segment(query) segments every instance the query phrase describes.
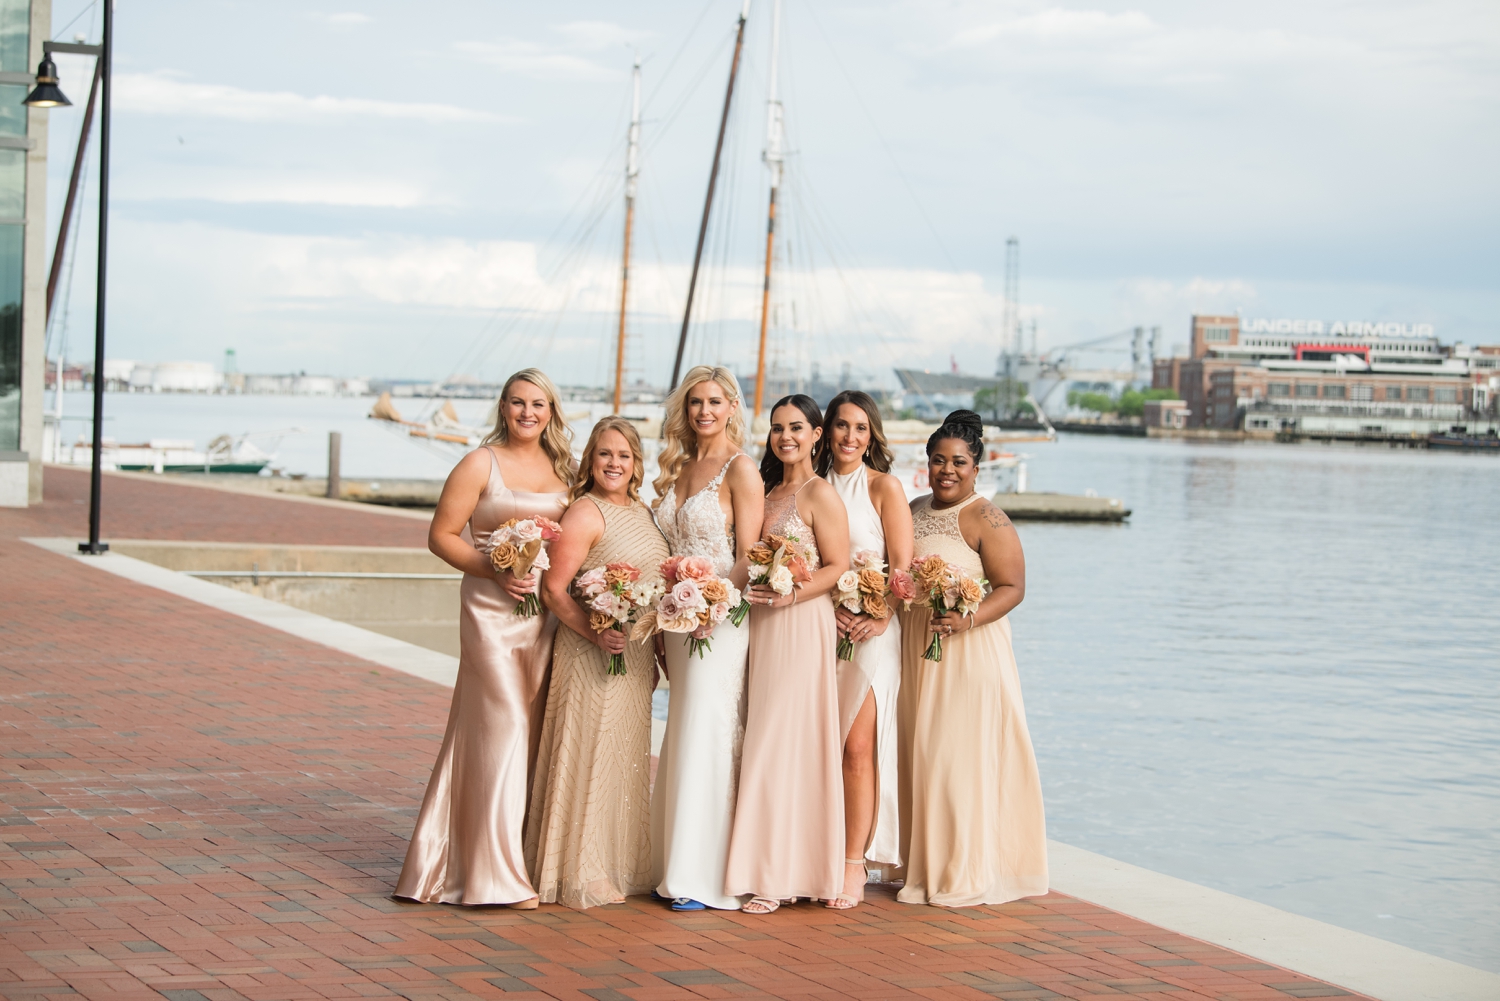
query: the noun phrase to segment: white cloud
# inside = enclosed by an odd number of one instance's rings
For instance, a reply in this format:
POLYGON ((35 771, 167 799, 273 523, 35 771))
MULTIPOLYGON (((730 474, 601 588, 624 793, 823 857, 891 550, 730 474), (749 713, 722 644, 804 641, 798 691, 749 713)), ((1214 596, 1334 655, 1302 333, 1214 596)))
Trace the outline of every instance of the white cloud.
POLYGON ((327 14, 314 14, 310 16, 334 25, 349 25, 369 23, 371 19, 368 15, 357 12, 339 12, 327 14))
POLYGON ((312 121, 356 117, 419 120, 448 123, 507 121, 499 115, 443 104, 387 101, 374 99, 334 97, 325 95, 308 96, 290 92, 256 91, 220 84, 193 83, 168 70, 145 74, 120 74, 115 77, 115 105, 118 109, 153 114, 226 118, 244 121, 312 121))
POLYGON ((504 38, 494 41, 466 41, 455 43, 456 50, 473 58, 493 65, 506 72, 538 80, 591 82, 620 80, 625 73, 623 57, 613 66, 604 65, 582 55, 606 52, 610 49, 635 44, 649 37, 651 33, 629 29, 609 22, 581 21, 554 26, 553 31, 562 37, 564 43, 556 45, 516 38, 504 38))
POLYGON ((230 204, 268 203, 362 207, 403 208, 447 203, 444 199, 437 198, 423 185, 395 178, 364 177, 341 174, 277 174, 264 171, 223 170, 208 168, 197 168, 189 172, 176 170, 133 176, 120 193, 125 198, 133 200, 199 200, 230 204))

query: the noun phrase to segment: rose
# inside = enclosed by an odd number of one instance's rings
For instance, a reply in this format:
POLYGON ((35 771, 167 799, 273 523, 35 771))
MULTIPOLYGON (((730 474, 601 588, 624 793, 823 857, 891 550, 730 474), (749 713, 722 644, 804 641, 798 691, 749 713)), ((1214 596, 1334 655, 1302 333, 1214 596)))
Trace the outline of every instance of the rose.
POLYGON ((694 632, 700 625, 698 614, 691 612, 685 612, 678 610, 676 614, 669 616, 662 613, 659 605, 657 624, 658 628, 665 632, 680 633, 694 632))
POLYGON ((592 597, 600 593, 608 585, 605 568, 598 567, 584 573, 579 576, 575 582, 575 586, 579 592, 586 597, 592 597))
POLYGON ((626 563, 614 563, 607 565, 604 569, 604 580, 610 585, 629 583, 639 580, 640 572, 632 566, 626 563))
POLYGON ((976 605, 983 600, 983 588, 979 582, 966 576, 958 580, 958 591, 963 604, 972 606, 976 605))
POLYGON ((614 620, 619 621, 627 618, 630 607, 627 599, 611 591, 599 594, 589 602, 589 606, 593 611, 608 615, 614 620))
POLYGON ((561 526, 555 522, 543 517, 538 517, 533 519, 541 531, 541 537, 543 541, 555 541, 561 537, 561 526))
POLYGON ((667 582, 671 583, 675 583, 678 578, 678 569, 679 565, 685 557, 677 556, 669 558, 660 565, 660 572, 667 582))
POLYGON ((701 589, 696 581, 689 579, 680 580, 672 589, 671 595, 679 608, 683 611, 698 611, 706 606, 701 589))
POLYGON ((712 604, 709 610, 710 617, 710 621, 716 624, 724 620, 728 615, 732 608, 727 601, 721 601, 712 604))
POLYGON ((516 522, 511 531, 512 538, 518 543, 523 543, 542 540, 542 528, 534 519, 527 519, 516 522))
POLYGON ((769 575, 768 582, 769 586, 779 594, 784 595, 790 594, 793 589, 794 581, 792 571, 784 565, 775 568, 769 575))
POLYGON ((857 593, 847 594, 841 597, 839 605, 851 613, 858 614, 864 610, 860 595, 857 593))
POLYGON ((774 551, 765 542, 756 542, 747 553, 748 560, 753 564, 763 566, 769 565, 774 560, 774 551))
POLYGON ((855 553, 851 559, 852 567, 857 570, 872 568, 878 571, 884 569, 885 565, 878 552, 871 550, 862 550, 855 553))
POLYGON ((884 596, 878 593, 871 593, 863 596, 863 611, 875 619, 882 620, 888 618, 891 612, 884 596))
POLYGON ((683 614, 683 611, 671 593, 667 593, 661 599, 657 607, 657 616, 663 620, 676 618, 683 614))
POLYGON ((914 563, 912 567, 912 574, 918 586, 925 592, 930 592, 943 586, 947 570, 947 563, 941 557, 934 555, 914 563))
POLYGON ((786 537, 773 534, 767 536, 766 543, 773 551, 778 550, 786 550, 788 541, 786 537))
POLYGON ((891 593, 898 599, 904 602, 909 602, 915 599, 915 587, 911 576, 908 572, 900 570, 893 570, 890 577, 891 593))
POLYGON ((596 610, 590 613, 589 620, 590 628, 597 633, 602 632, 613 627, 616 621, 613 617, 604 612, 596 610))
POLYGON ((858 588, 868 594, 883 594, 886 588, 886 582, 885 577, 880 570, 869 568, 858 571, 858 588))
POLYGON ((677 569, 677 576, 679 580, 685 580, 702 581, 715 576, 713 562, 704 556, 689 556, 682 559, 677 569))
POLYGON ((493 546, 490 552, 490 558, 492 565, 497 571, 510 570, 515 566, 519 556, 519 552, 516 546, 507 541, 499 541, 493 546))
POLYGON ((711 578, 701 583, 701 590, 704 600, 710 604, 716 604, 727 599, 728 588, 726 582, 720 578, 711 578))
POLYGON ((805 583, 811 581, 811 573, 806 560, 802 555, 798 554, 790 557, 786 562, 785 567, 790 570, 793 580, 805 583))
POLYGON ((852 570, 843 572, 838 579, 836 586, 837 590, 842 593, 848 594, 856 591, 859 585, 861 578, 860 574, 852 570))

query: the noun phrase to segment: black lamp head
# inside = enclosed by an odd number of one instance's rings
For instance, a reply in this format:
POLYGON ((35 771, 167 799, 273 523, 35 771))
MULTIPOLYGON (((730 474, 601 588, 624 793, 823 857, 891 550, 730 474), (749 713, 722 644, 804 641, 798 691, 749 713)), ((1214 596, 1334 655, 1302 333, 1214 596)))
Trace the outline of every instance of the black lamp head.
POLYGON ((63 106, 71 106, 71 102, 63 93, 57 85, 59 81, 55 64, 49 55, 44 55, 36 73, 37 85, 22 103, 27 106, 37 108, 49 108, 63 106))

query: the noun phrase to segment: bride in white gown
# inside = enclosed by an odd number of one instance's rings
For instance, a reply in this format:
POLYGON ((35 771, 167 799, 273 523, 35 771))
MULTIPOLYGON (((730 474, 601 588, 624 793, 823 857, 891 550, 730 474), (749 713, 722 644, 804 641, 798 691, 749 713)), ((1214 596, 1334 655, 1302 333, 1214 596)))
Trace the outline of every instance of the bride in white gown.
MULTIPOLYGON (((845 893, 829 906, 848 908, 862 899, 868 863, 877 863, 888 881, 903 864, 900 852, 896 707, 901 678, 901 628, 895 614, 881 620, 839 609, 839 630, 856 643, 853 660, 838 663, 838 689, 844 744, 843 772, 846 826, 845 893)), ((877 552, 894 573, 904 573, 911 564, 914 525, 902 485, 890 472, 892 456, 884 435, 878 407, 869 395, 856 390, 839 393, 828 405, 817 469, 837 489, 848 515, 851 555, 867 549, 877 552)))
MULTIPOLYGON (((745 718, 744 690, 749 642, 749 627, 726 620, 713 631, 710 648, 701 658, 689 656, 687 635, 665 635, 670 697, 668 718, 651 802, 653 871, 657 895, 670 899, 675 910, 739 909, 741 899, 725 894, 725 871, 733 819, 745 718)), ((764 497, 757 465, 741 449, 745 438, 740 389, 734 375, 722 367, 698 366, 690 370, 665 403, 664 446, 656 481, 657 521, 673 555, 707 556, 717 572, 744 589, 747 575, 746 549, 760 538, 764 497)))

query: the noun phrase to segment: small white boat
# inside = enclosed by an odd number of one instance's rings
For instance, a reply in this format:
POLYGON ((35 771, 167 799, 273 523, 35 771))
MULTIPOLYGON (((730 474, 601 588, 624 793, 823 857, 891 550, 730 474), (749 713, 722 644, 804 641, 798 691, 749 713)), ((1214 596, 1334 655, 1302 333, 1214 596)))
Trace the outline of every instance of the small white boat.
MULTIPOLYGON (((249 440, 253 435, 230 436, 224 433, 210 441, 204 450, 197 450, 194 440, 158 438, 142 443, 121 443, 109 437, 103 440, 101 469, 125 471, 229 473, 258 474, 275 458, 274 453, 268 453, 249 440)), ((87 466, 92 465, 92 442, 81 434, 74 444, 61 450, 60 461, 65 464, 87 466)), ((292 432, 273 432, 279 436, 292 432)))

